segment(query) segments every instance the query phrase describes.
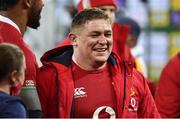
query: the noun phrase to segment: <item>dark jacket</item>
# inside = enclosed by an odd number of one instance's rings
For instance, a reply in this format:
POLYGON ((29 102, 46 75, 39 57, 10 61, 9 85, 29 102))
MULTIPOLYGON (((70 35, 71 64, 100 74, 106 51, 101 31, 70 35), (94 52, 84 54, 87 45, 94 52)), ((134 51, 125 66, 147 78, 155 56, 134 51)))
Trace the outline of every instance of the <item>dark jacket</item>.
POLYGON ((11 96, 5 93, 0 91, 0 118, 25 118, 27 117, 26 110, 25 106, 21 99, 19 97, 11 96))

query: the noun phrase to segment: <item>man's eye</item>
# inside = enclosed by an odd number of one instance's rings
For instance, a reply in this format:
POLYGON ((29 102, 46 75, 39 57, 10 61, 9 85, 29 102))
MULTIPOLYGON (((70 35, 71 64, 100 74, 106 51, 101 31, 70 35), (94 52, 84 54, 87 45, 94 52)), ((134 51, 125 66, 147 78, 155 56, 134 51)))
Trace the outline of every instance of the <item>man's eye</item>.
POLYGON ((109 34, 105 34, 106 37, 111 37, 112 35, 110 32, 109 34))
POLYGON ((97 34, 92 34, 91 37, 97 37, 99 35, 97 34))
POLYGON ((102 11, 106 11, 106 9, 101 9, 102 11))
POLYGON ((109 11, 114 12, 115 12, 115 9, 112 9, 109 11))

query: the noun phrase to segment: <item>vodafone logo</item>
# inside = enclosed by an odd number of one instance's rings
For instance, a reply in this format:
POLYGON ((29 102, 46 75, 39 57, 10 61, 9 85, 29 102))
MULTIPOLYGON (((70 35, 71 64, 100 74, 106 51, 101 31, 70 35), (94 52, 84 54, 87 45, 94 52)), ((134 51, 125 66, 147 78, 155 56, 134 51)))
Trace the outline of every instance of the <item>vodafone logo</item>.
POLYGON ((87 97, 87 95, 85 91, 85 88, 83 87, 79 87, 81 88, 75 88, 74 93, 74 97, 76 98, 83 97, 87 97))
POLYGON ((107 106, 102 106, 98 108, 97 108, 93 115, 93 119, 99 119, 99 115, 101 111, 105 109, 105 113, 106 112, 110 115, 110 119, 115 119, 116 117, 115 112, 111 107, 107 106))

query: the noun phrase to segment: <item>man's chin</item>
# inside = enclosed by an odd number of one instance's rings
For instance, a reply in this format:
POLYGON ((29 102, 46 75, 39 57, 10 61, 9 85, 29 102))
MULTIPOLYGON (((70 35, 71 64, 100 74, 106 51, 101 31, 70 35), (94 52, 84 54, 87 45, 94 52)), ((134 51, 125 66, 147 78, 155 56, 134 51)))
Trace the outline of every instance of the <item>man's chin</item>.
POLYGON ((103 62, 106 62, 108 59, 107 53, 104 53, 100 54, 96 54, 95 59, 95 60, 103 62))
POLYGON ((97 57, 96 62, 101 64, 102 62, 102 64, 106 62, 107 62, 107 58, 103 57, 102 58, 98 58, 97 57))
POLYGON ((28 26, 29 28, 37 30, 38 29, 40 25, 35 25, 37 26, 28 26))

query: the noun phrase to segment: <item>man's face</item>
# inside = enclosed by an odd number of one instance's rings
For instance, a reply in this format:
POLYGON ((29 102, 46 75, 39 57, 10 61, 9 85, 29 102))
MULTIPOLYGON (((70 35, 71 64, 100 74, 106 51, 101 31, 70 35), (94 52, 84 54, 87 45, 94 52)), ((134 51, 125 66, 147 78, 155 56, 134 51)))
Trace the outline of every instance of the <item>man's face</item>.
POLYGON ((35 0, 32 6, 29 11, 28 22, 27 26, 32 27, 30 28, 37 29, 40 25, 40 20, 41 16, 40 16, 42 9, 44 5, 42 0, 35 0))
POLYGON ((83 25, 80 31, 78 36, 77 34, 77 37, 75 49, 74 51, 79 54, 80 57, 77 59, 82 59, 79 61, 83 61, 84 63, 88 62, 94 64, 101 63, 105 63, 107 60, 112 50, 112 30, 110 22, 103 19, 99 19, 95 20, 92 20, 83 25))
POLYGON ((137 38, 135 37, 131 34, 129 34, 127 40, 126 41, 126 45, 127 43, 128 47, 133 48, 137 45, 137 38))
POLYGON ((111 5, 106 5, 108 6, 101 6, 97 8, 99 8, 105 12, 109 17, 110 18, 112 23, 115 21, 115 14, 116 8, 115 7, 111 5))

